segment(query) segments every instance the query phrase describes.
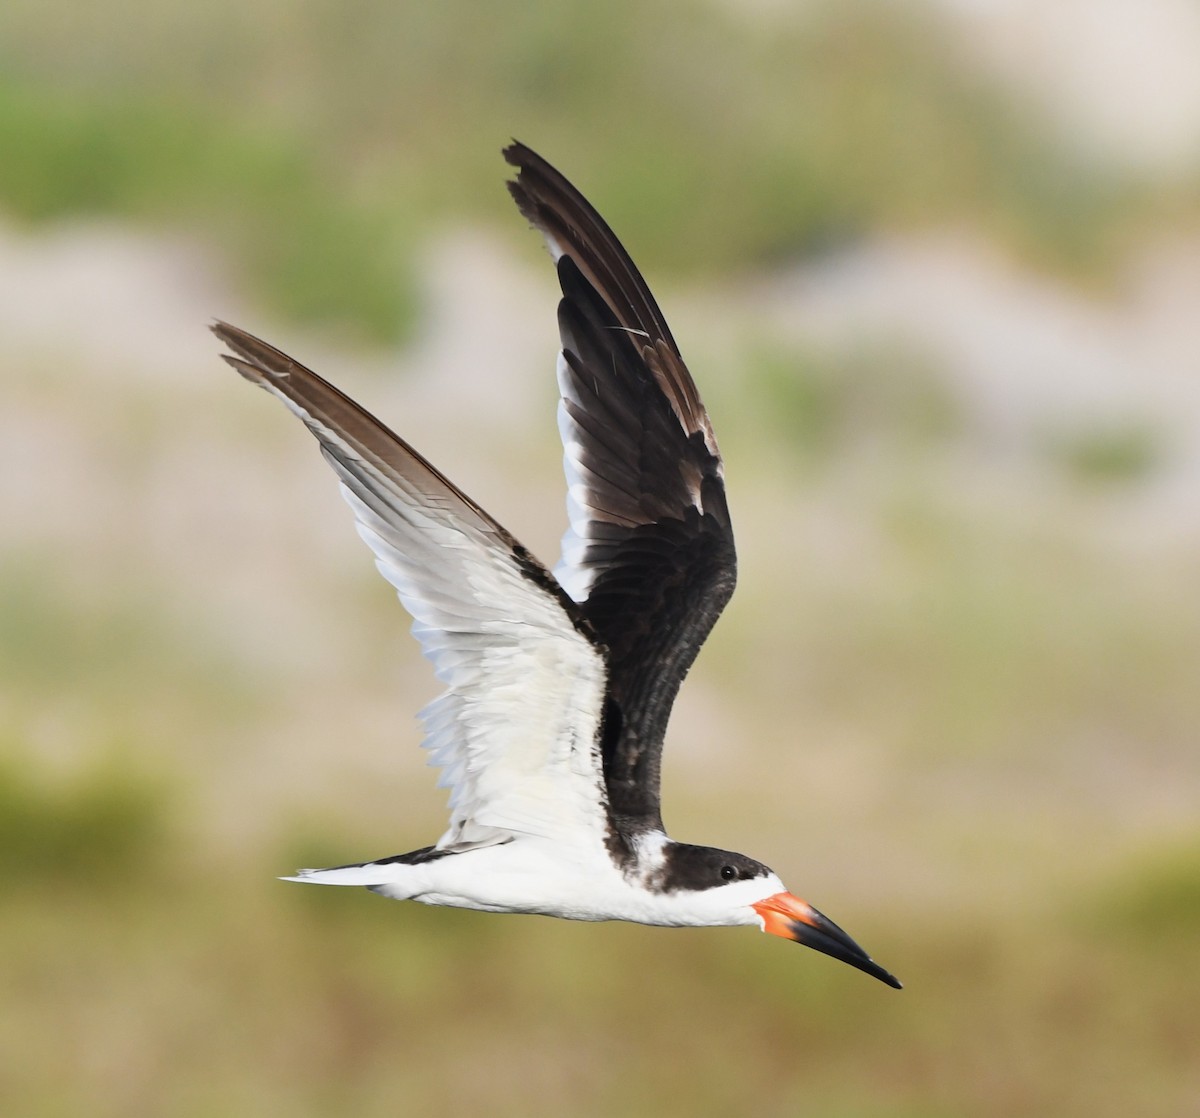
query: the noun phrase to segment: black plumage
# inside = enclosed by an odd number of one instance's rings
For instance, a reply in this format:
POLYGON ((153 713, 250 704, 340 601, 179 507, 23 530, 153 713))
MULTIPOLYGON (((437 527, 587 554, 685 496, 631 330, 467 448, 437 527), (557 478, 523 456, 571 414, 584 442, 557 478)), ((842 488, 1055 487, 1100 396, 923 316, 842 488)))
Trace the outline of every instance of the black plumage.
POLYGON ((570 439, 576 444, 574 468, 586 491, 582 554, 575 560, 588 589, 581 610, 607 652, 610 675, 601 745, 609 808, 616 833, 626 842, 641 831, 662 829, 660 806, 661 753, 670 711, 681 683, 735 587, 736 559, 720 456, 705 409, 659 307, 638 270, 606 223, 568 181, 528 148, 513 143, 504 155, 520 172, 510 189, 523 214, 547 237, 555 254, 562 295, 558 316, 563 355, 559 376, 570 439))

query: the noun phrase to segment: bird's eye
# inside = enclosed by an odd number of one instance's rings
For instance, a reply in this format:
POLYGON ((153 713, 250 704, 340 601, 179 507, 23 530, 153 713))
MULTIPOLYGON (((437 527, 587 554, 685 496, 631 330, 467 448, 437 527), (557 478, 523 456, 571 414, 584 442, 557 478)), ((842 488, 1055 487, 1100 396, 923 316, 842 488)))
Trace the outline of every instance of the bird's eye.
POLYGON ((730 865, 723 865, 720 871, 722 879, 729 881, 734 880, 738 875, 736 868, 730 865))

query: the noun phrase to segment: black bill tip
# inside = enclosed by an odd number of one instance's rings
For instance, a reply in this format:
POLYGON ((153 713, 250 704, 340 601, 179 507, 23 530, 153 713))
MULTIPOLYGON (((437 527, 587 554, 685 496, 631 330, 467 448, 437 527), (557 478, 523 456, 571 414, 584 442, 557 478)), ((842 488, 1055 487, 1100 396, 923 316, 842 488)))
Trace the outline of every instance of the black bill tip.
POLYGON ((903 989, 902 983, 893 975, 871 959, 861 947, 837 925, 815 909, 810 909, 811 915, 805 920, 792 920, 791 937, 798 942, 850 965, 874 977, 894 989, 903 989))

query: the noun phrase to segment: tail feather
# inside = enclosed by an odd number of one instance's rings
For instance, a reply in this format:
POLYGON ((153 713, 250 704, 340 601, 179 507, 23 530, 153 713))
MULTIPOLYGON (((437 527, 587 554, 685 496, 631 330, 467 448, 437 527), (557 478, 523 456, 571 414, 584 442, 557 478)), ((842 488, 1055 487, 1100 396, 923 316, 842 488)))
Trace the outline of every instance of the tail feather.
POLYGON ((398 876, 396 863, 389 864, 372 862, 368 863, 321 869, 299 869, 294 876, 284 876, 279 880, 326 885, 351 886, 367 886, 387 884, 395 882, 398 876))
POLYGON ((300 869, 292 876, 281 877, 280 880, 325 885, 356 886, 372 888, 383 886, 397 887, 384 894, 400 900, 411 896, 415 881, 413 868, 457 852, 456 848, 441 849, 430 846, 369 862, 321 869, 313 868, 300 869))

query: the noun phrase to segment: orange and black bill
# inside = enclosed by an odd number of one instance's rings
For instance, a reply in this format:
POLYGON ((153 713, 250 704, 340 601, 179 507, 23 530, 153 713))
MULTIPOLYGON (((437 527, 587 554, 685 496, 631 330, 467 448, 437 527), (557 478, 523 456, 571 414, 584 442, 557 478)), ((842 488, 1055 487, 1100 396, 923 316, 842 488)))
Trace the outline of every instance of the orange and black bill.
POLYGON ((859 969, 896 989, 902 989, 900 981, 873 961, 841 928, 806 902, 787 892, 782 891, 752 905, 763 920, 764 931, 803 944, 859 969))

